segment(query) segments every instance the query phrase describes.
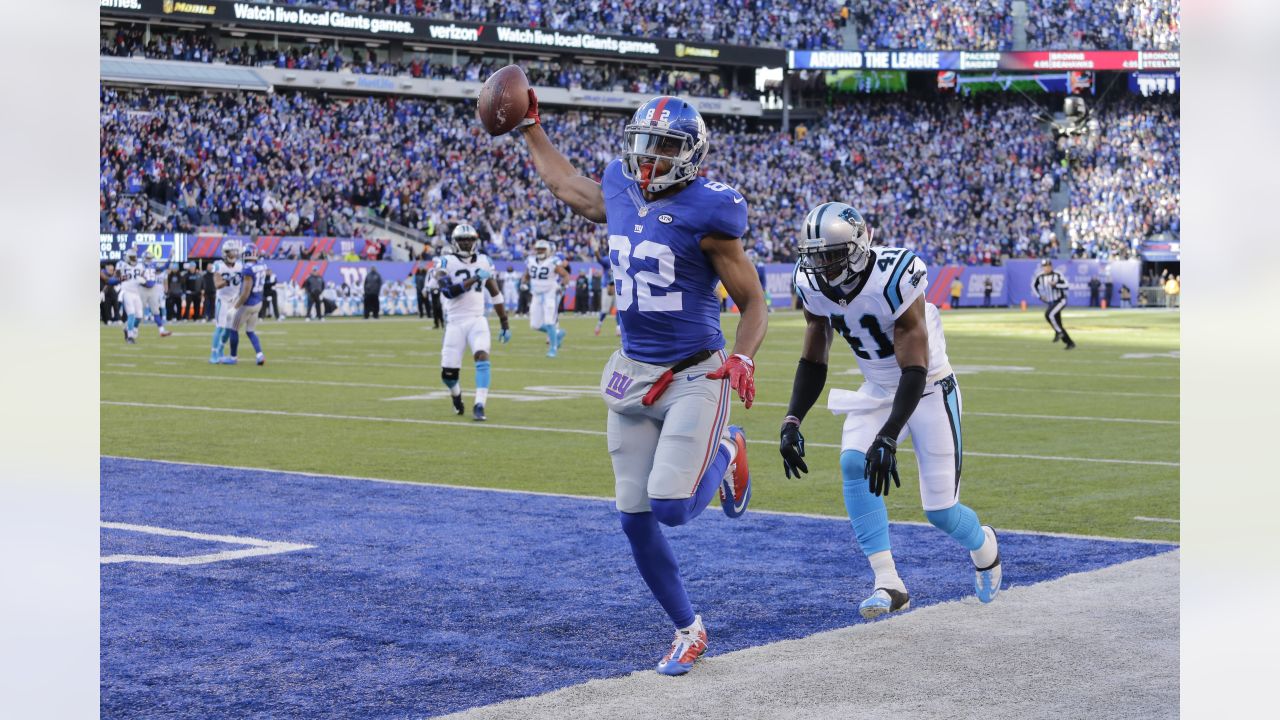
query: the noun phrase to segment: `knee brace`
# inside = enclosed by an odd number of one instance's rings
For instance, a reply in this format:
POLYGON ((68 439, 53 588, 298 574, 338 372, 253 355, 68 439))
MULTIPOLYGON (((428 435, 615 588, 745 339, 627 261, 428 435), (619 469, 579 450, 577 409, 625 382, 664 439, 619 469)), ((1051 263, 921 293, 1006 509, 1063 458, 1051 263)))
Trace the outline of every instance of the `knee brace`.
POLYGON ((959 542, 962 546, 971 551, 977 550, 986 539, 975 511, 962 504, 957 503, 951 507, 943 510, 928 510, 925 514, 930 523, 959 542))
POLYGON ((442 368, 441 375, 443 381, 446 386, 451 388, 457 385, 460 377, 460 368, 442 368))
POLYGON ((849 450, 843 452, 840 459, 846 508, 859 545, 864 554, 869 555, 890 549, 887 508, 882 497, 873 495, 870 491, 865 473, 865 453, 849 450))

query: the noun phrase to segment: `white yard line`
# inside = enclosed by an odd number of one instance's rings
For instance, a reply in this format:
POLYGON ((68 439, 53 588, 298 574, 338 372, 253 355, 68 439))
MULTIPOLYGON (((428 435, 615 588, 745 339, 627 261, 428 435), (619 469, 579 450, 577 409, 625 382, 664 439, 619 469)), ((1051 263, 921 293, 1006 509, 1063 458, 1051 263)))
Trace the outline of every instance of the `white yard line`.
MULTIPOLYGON (((1156 398, 1180 398, 1180 394, 1131 392, 1124 392, 1105 390, 1084 390, 1028 388, 987 387, 962 384, 962 390, 971 390, 1043 393, 1156 398)), ((274 356, 269 355, 267 359, 280 362, 345 367, 378 368, 378 367, 411 369, 426 372, 433 370, 436 366, 426 363, 347 362, 318 360, 309 358, 274 356)), ((521 374, 548 374, 599 377, 597 370, 577 370, 553 368, 512 368, 499 365, 492 368, 492 372, 500 374, 512 373, 521 374)), ((129 354, 109 353, 101 357, 141 359, 169 359, 186 360, 195 364, 203 363, 208 357, 173 355, 148 355, 141 357, 129 354)), ((783 384, 790 386, 794 380, 788 377, 756 378, 757 385, 768 384, 783 384)))
MULTIPOLYGON (((464 427, 475 429, 487 428, 550 433, 572 434, 604 437, 604 431, 554 427, 513 425, 413 418, 346 415, 259 409, 217 407, 101 400, 101 405, 145 408, 227 413, 235 414, 314 418, 319 419, 464 427)), ((1023 459, 1110 464, 1179 467, 1179 463, 1166 461, 1114 459, 975 452, 966 452, 966 456, 1014 459, 1023 459)), ((770 440, 750 440, 750 444, 776 446, 777 442, 770 440)), ((811 447, 834 448, 839 449, 840 445, 821 443, 806 443, 811 447)))
MULTIPOLYGON (((371 477, 244 466, 236 466, 188 461, 177 461, 114 455, 102 455, 103 458, 188 466, 293 475, 315 478, 327 478, 410 486, 468 490, 506 494, 543 496, 613 503, 613 498, 541 491, 524 490, 391 479, 371 477)), ((1108 537, 1103 536, 1002 528, 1001 533, 1041 535, 1064 538, 1131 542, 1157 544, 1178 544, 1172 541, 1108 537)), ((752 513, 813 519, 817 520, 847 522, 847 518, 843 516, 783 511, 753 510, 752 513)), ((922 521, 902 521, 894 520, 894 524, 924 526, 930 524, 922 521)))
POLYGON ((1144 516, 1136 516, 1132 519, 1140 521, 1162 523, 1180 524, 1180 519, 1146 517, 1144 516))
MULTIPOLYGON (((985 417, 1058 421, 1077 421, 1164 425, 1179 425, 1181 421, 1132 418, 1112 418, 1089 416, 1069 416, 1034 414, 981 412, 970 411, 963 414, 967 417, 985 417)), ((434 386, 393 385, 388 384, 273 378, 236 377, 234 382, 240 382, 313 386, 373 388, 429 392, 441 388, 434 386)), ((205 375, 119 371, 101 371, 101 375, 134 376, 152 378, 160 378, 222 382, 228 379, 228 375, 205 375)), ((788 407, 788 403, 766 402, 755 402, 755 406, 784 408, 788 407)), ((578 399, 595 399, 585 395, 578 399)))
POLYGON ((251 547, 192 556, 174 556, 119 554, 100 557, 100 564, 110 564, 126 562, 136 562, 171 565, 197 565, 263 555, 275 554, 313 548, 313 545, 263 540, 251 537, 208 534, 152 526, 103 521, 99 524, 104 528, 230 544, 251 547))

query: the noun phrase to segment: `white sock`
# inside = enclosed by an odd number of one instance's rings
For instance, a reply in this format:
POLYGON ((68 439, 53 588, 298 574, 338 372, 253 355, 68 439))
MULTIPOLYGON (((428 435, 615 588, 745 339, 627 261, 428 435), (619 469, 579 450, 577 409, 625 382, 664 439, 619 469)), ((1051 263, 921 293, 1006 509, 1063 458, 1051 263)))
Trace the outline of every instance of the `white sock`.
POLYGON ((868 559, 875 575, 874 587, 892 589, 902 592, 906 592, 905 585, 898 575, 891 551, 886 550, 871 554, 868 559))
POLYGON ((489 389, 487 388, 477 388, 475 392, 475 403, 483 406, 486 402, 489 389))
POLYGON ((684 628, 680 628, 680 632, 685 633, 696 633, 701 625, 701 620, 700 615, 695 615, 694 623, 684 628))
POLYGON ((738 451, 737 444, 730 439, 725 438, 721 440, 720 445, 726 449, 729 455, 729 463, 731 466, 736 459, 737 451, 738 451))
POLYGON ((461 396, 462 392, 461 388, 460 383, 458 383, 449 388, 450 392, 453 397, 457 397, 461 396))
POLYGON ((971 558, 976 568, 987 568, 994 563, 998 555, 997 544, 993 541, 993 537, 985 528, 983 530, 985 539, 983 545, 977 550, 971 552, 971 558))

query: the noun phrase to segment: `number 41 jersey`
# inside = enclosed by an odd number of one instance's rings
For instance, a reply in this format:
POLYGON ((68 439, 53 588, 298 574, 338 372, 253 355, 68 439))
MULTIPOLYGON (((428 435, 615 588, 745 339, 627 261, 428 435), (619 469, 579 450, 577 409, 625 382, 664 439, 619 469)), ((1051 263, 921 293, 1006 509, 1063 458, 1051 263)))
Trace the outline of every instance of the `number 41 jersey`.
POLYGON ((645 199, 637 183, 624 174, 621 160, 615 160, 606 168, 602 180, 609 235, 609 261, 612 266, 624 353, 630 359, 667 366, 704 350, 720 350, 726 343, 720 327, 720 304, 714 290, 719 278, 699 242, 711 232, 739 239, 747 230, 747 203, 740 194, 729 186, 698 177, 678 192, 650 202, 645 199))
MULTIPOLYGON (((902 374, 895 357, 894 338, 894 322, 928 289, 927 267, 913 252, 900 248, 877 247, 872 249, 872 270, 864 285, 854 298, 846 302, 836 302, 822 294, 798 268, 793 273, 796 288, 806 310, 813 315, 827 317, 835 331, 850 345, 862 373, 868 381, 890 390, 895 389, 902 374)), ((939 312, 935 306, 925 302, 925 315, 929 347, 928 382, 934 382, 951 374, 939 312)))

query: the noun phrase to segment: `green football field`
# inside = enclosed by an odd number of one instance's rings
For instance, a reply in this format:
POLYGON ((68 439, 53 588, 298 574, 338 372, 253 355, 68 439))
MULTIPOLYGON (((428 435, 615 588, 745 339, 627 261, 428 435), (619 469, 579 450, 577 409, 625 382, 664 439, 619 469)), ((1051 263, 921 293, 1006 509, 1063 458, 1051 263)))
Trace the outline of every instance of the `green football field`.
MULTIPOLYGON (((566 342, 558 359, 545 358, 544 336, 516 317, 512 344, 493 344, 493 385, 485 424, 454 415, 439 375, 440 331, 415 318, 352 319, 265 321, 259 328, 268 363, 257 368, 247 339, 240 347, 245 363, 234 367, 208 365, 210 325, 176 322, 173 337, 158 338, 153 324, 141 327, 138 345, 125 345, 119 327, 101 330, 101 452, 110 455, 605 497, 612 496, 612 471, 605 447, 604 408, 597 391, 601 367, 617 344, 611 320, 600 337, 593 336, 594 318, 565 315, 566 342)), ((963 310, 943 313, 949 351, 962 391, 965 448, 961 499, 997 528, 1178 541, 1179 534, 1179 315, 1164 310, 1074 310, 1065 313, 1064 322, 1080 347, 1067 353, 1053 337, 1040 312, 963 310)), ((841 420, 825 410, 825 397, 804 422, 811 473, 801 480, 785 479, 777 451, 778 430, 789 396, 804 323, 798 312, 776 312, 757 362, 757 400, 750 411, 735 402, 731 420, 747 428, 754 484, 752 508, 843 516, 844 511, 838 463, 841 420)), ((913 454, 900 452, 903 486, 888 497, 891 520, 922 521, 913 454)), ((837 336, 828 385, 853 389, 862 381, 852 355, 837 336)), ((469 412, 474 384, 470 360, 461 373, 469 412)), ((730 337, 737 317, 724 317, 730 337)))

